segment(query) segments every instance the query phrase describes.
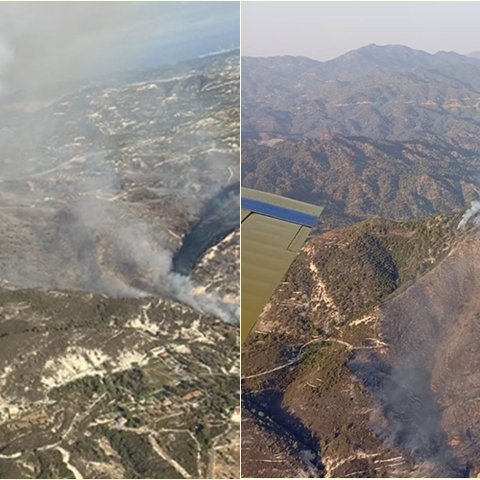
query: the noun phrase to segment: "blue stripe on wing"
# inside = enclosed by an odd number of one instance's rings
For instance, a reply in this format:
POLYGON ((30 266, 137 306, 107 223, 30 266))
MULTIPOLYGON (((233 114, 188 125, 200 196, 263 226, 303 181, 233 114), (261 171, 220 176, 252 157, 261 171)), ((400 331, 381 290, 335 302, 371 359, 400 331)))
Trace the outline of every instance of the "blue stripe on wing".
POLYGON ((314 227, 317 223, 318 217, 314 215, 293 209, 288 208, 272 204, 262 201, 249 198, 241 198, 241 208, 247 210, 274 218, 301 225, 310 227, 314 227))

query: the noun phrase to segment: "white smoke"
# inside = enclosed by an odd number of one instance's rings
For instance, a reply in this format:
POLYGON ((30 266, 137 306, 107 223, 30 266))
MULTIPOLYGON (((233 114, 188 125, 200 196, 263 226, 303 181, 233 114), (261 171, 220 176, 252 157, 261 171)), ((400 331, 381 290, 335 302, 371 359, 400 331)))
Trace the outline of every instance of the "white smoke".
MULTIPOLYGON (((470 208, 466 211, 458 225, 457 229, 461 229, 465 228, 470 219, 471 219, 477 215, 480 211, 480 201, 478 200, 474 200, 471 204, 470 208)), ((477 217, 474 221, 475 225, 480 225, 480 219, 478 218, 477 217)))
POLYGON ((206 289, 198 288, 190 277, 173 272, 168 273, 168 284, 172 295, 179 300, 189 305, 193 308, 207 315, 212 315, 219 318, 228 323, 234 323, 239 321, 239 310, 238 306, 228 304, 223 302, 214 294, 204 291, 206 289))
POLYGON ((4 90, 3 79, 5 74, 8 70, 9 66, 14 62, 15 54, 13 46, 3 38, 0 36, 0 93, 2 93, 3 88, 4 90))
MULTIPOLYGON (((95 236, 112 238, 111 249, 116 249, 117 261, 125 261, 133 266, 135 274, 142 277, 146 290, 128 283, 128 277, 122 280, 117 277, 116 282, 105 285, 106 293, 116 296, 146 297, 156 293, 167 294, 204 314, 214 316, 230 323, 238 322, 239 318, 238 306, 224 302, 214 293, 208 292, 189 277, 172 271, 172 253, 166 246, 166 236, 161 232, 155 231, 146 223, 140 219, 127 214, 121 203, 107 202, 94 198, 78 200, 73 207, 80 228, 86 228, 95 233, 95 236)), ((84 176, 83 190, 96 190, 104 194, 108 193, 113 196, 117 193, 118 183, 114 170, 104 160, 101 174, 96 176, 84 176)))
MULTIPOLYGON (((42 154, 46 136, 58 127, 56 122, 42 113, 52 100, 100 75, 136 67, 140 57, 150 55, 149 42, 154 40, 157 47, 189 37, 193 26, 199 39, 207 34, 197 22, 214 21, 204 9, 191 6, 154 3, 109 2, 96 4, 35 2, 31 4, 19 2, 5 2, 0 7, 0 93, 5 104, 0 110, 0 193, 6 197, 12 193, 5 190, 28 180, 52 159, 42 154), (27 113, 38 109, 44 121, 28 121, 27 113), (20 116, 11 115, 10 109, 21 112, 20 116), (163 37, 158 37, 160 25, 163 37)), ((65 215, 66 219, 54 224, 60 232, 55 241, 64 247, 65 266, 57 260, 59 253, 49 253, 36 236, 32 241, 39 254, 34 261, 25 260, 26 269, 15 265, 15 284, 20 287, 29 286, 80 288, 115 296, 170 295, 200 311, 232 322, 238 317, 238 311, 212 293, 207 293, 190 278, 172 272, 172 240, 166 233, 167 223, 159 220, 154 225, 145 220, 145 212, 132 203, 111 200, 124 191, 114 165, 108 162, 106 153, 113 148, 109 143, 105 151, 84 153, 85 169, 75 183, 61 182, 52 185, 47 182, 47 165, 40 175, 41 181, 29 182, 28 202, 65 215), (75 252, 82 252, 82 259, 76 259, 75 252)), ((230 154, 217 153, 215 149, 217 138, 224 133, 210 129, 192 135, 192 148, 200 143, 213 147, 193 166, 187 161, 184 175, 169 175, 179 179, 178 185, 162 185, 174 192, 182 190, 197 198, 188 201, 200 205, 226 181, 222 178, 213 178, 212 171, 226 175, 224 165, 232 162, 230 154)), ((70 165, 65 171, 72 172, 78 166, 70 165)), ((179 145, 183 153, 189 145, 179 145)))

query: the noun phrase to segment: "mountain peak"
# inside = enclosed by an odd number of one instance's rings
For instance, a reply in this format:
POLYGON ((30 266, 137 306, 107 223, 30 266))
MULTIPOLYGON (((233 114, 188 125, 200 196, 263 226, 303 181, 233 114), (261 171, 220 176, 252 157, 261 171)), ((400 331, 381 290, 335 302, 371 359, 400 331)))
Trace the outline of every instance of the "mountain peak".
POLYGON ((391 44, 387 45, 378 45, 373 43, 348 52, 326 63, 331 65, 335 65, 343 69, 348 66, 349 70, 354 69, 356 70, 370 68, 393 70, 406 70, 420 67, 435 68, 442 65, 464 63, 476 63, 479 61, 473 56, 465 56, 452 51, 440 51, 434 54, 421 50, 402 45, 391 44))
POLYGON ((362 47, 358 48, 336 58, 331 62, 359 62, 363 65, 374 63, 377 67, 402 68, 415 66, 433 56, 426 52, 401 45, 378 45, 373 43, 362 47))
POLYGON ((476 59, 480 59, 480 51, 478 50, 476 51, 474 51, 468 54, 467 57, 476 59))

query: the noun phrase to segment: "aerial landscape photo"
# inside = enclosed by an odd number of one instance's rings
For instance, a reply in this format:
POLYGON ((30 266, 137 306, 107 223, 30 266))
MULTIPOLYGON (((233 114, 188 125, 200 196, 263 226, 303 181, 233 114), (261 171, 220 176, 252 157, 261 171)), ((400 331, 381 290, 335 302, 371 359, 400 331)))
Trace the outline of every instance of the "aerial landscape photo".
POLYGON ((238 478, 240 474, 239 297, 239 146, 240 102, 239 2, 5 2, 0 8, 0 478, 238 478))
POLYGON ((242 477, 480 477, 480 305, 478 293, 480 282, 480 42, 475 20, 480 14, 478 2, 244 2, 242 12, 242 187, 298 201, 295 222, 306 227, 311 219, 297 213, 308 204, 322 209, 318 220, 242 346, 242 477))

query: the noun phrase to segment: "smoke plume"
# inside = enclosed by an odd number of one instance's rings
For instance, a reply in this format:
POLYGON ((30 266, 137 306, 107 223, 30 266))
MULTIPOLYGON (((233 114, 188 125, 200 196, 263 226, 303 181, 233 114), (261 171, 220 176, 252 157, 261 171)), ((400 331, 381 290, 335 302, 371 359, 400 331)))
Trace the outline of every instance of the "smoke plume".
MULTIPOLYGON (((114 169, 102 156, 95 155, 90 158, 95 162, 95 175, 83 175, 83 181, 76 192, 79 199, 73 204, 73 211, 78 231, 87 231, 90 238, 111 238, 108 248, 112 261, 105 260, 109 275, 107 278, 88 278, 89 285, 96 285, 100 292, 115 296, 127 296, 142 297, 159 294, 171 296, 205 314, 216 316, 227 322, 238 322, 239 317, 238 307, 222 301, 217 295, 199 287, 189 275, 173 271, 173 252, 168 246, 168 237, 164 231, 152 228, 126 203, 102 200, 103 197, 115 198, 122 192, 118 189, 121 183, 114 169), (123 274, 116 269, 118 264, 128 265, 128 269, 123 274)), ((220 187, 214 184, 202 196, 213 197, 211 201, 207 202, 208 212, 213 208, 223 212, 215 197, 220 187)), ((225 226, 225 219, 220 216, 221 224, 213 222, 214 230, 223 231, 226 227, 231 229, 232 220, 225 226)), ((233 202, 234 220, 238 223, 238 202, 233 202)), ((208 229, 202 233, 208 240, 212 234, 208 229)), ((227 194, 222 197, 232 198, 231 188, 227 187, 227 194)), ((203 237, 198 237, 195 242, 202 248, 203 237)), ((195 253, 201 254, 206 250, 203 248, 195 253)), ((200 214, 206 210, 198 206, 200 214)), ((193 182, 192 177, 188 175, 188 182, 193 182)), ((91 275, 95 276, 96 272, 90 271, 91 275)))
MULTIPOLYGON (((474 200, 471 204, 470 208, 466 211, 458 225, 457 229, 462 229, 466 227, 467 223, 473 218, 477 216, 478 213, 480 213, 480 201, 478 200, 474 200)), ((474 223, 476 226, 480 225, 480 220, 479 218, 475 218, 474 223)))
POLYGON ((157 63, 174 62, 216 49, 219 45, 227 46, 238 33, 239 14, 237 5, 224 2, 217 5, 205 3, 199 5, 194 2, 3 2, 0 6, 0 82, 3 87, 3 93, 21 93, 37 100, 40 93, 50 89, 55 95, 66 84, 78 85, 96 76, 134 69, 152 67, 152 60, 157 63), (217 41, 212 44, 214 36, 217 41))
MULTIPOLYGON (((111 296, 171 296, 204 313, 230 321, 238 320, 238 309, 197 283, 188 273, 172 271, 173 257, 191 226, 198 222, 204 206, 228 183, 238 178, 238 153, 234 146, 238 133, 231 113, 239 104, 233 75, 235 64, 207 58, 186 65, 158 67, 159 52, 167 50, 181 59, 207 48, 209 36, 226 34, 219 46, 228 46, 232 31, 238 31, 238 6, 187 3, 89 3, 81 4, 37 2, 29 4, 0 4, 0 241, 0 284, 13 288, 54 288, 87 290, 111 296), (166 45, 178 45, 178 50, 161 49, 166 45), (201 91, 210 82, 211 90, 201 91), (127 74, 114 73, 134 69, 127 74)), ((206 247, 222 227, 214 222, 205 229, 206 247)))

